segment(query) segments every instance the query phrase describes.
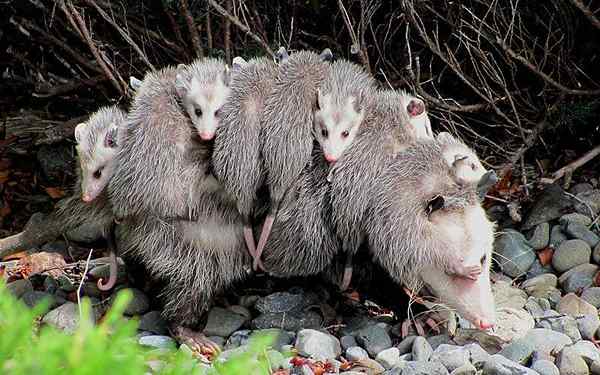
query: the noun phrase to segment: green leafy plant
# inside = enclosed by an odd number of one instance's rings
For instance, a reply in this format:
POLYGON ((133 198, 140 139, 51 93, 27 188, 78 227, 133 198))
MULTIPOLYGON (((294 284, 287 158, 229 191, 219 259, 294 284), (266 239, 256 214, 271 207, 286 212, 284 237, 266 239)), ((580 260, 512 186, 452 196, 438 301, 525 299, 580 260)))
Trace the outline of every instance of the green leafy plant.
MULTIPOLYGON (((192 374, 212 374, 225 375, 245 373, 250 374, 270 374, 270 366, 264 354, 274 338, 269 336, 260 336, 255 338, 247 350, 234 355, 212 367, 198 362, 191 354, 181 350, 150 350, 139 345, 136 338, 137 321, 125 319, 122 314, 132 297, 128 290, 121 291, 117 296, 112 306, 100 323, 96 325, 91 318, 81 320, 77 328, 72 335, 48 326, 40 326, 38 317, 43 315, 48 305, 46 300, 31 310, 15 298, 6 288, 3 282, 0 282, 0 373, 20 375, 31 374, 51 375, 66 374, 82 375, 115 373, 127 375, 136 375, 148 372, 148 361, 153 360, 160 364, 157 373, 167 375, 192 374)), ((91 317, 92 311, 89 301, 85 298, 81 306, 82 317, 91 317)))

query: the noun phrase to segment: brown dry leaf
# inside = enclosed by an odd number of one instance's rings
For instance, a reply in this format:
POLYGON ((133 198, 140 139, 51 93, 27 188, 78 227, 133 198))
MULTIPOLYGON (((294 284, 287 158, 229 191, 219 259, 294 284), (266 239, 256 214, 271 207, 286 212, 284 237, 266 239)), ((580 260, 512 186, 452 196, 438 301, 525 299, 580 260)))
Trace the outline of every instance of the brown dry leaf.
POLYGON ((41 253, 35 253, 25 257, 20 260, 20 264, 24 267, 30 268, 30 271, 29 275, 42 273, 44 272, 56 278, 62 274, 62 270, 67 264, 62 255, 55 253, 39 252, 41 253))
POLYGON ((545 266, 551 263, 554 251, 551 247, 547 247, 539 252, 538 253, 538 257, 542 266, 545 266))
POLYGON ((22 250, 16 253, 9 255, 5 256, 7 257, 2 258, 2 261, 17 260, 27 257, 27 252, 22 250))
POLYGON ((0 170, 0 183, 5 183, 9 180, 10 172, 9 170, 0 170))
POLYGON ((61 188, 57 187, 46 187, 45 190, 48 195, 52 198, 54 199, 58 199, 62 198, 67 194, 61 188))

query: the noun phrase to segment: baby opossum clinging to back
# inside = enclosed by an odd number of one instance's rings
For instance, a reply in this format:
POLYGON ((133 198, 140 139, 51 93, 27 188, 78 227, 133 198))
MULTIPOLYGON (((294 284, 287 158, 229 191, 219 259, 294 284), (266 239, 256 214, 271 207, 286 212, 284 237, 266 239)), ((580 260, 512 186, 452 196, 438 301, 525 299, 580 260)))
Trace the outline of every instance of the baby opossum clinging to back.
POLYGON ((90 117, 88 121, 78 124, 75 129, 76 148, 79 162, 77 183, 72 196, 60 201, 54 211, 48 216, 33 215, 23 231, 16 235, 0 240, 0 258, 19 248, 26 248, 44 243, 51 240, 68 231, 76 228, 84 222, 97 221, 97 226, 104 228, 103 232, 108 241, 111 254, 111 276, 107 285, 103 285, 101 279, 98 285, 103 291, 112 288, 116 279, 116 260, 112 238, 112 229, 113 217, 106 192, 106 188, 113 176, 117 162, 118 145, 116 135, 125 122, 126 113, 116 106, 102 107, 90 117))

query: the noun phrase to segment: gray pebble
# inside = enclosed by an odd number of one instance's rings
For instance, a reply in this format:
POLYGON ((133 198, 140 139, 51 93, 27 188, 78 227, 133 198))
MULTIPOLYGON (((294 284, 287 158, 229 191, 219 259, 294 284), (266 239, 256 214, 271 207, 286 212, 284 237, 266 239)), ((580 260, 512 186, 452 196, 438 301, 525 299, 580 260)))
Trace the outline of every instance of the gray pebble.
POLYGON ((547 223, 542 223, 536 226, 531 236, 528 240, 529 244, 536 250, 540 250, 545 248, 548 246, 550 237, 550 224, 546 222, 547 223))
POLYGON ((272 373, 280 369, 285 369, 289 367, 289 363, 283 355, 283 354, 276 350, 269 350, 266 352, 266 356, 269 362, 271 369, 272 373))
POLYGON ((362 348, 358 346, 353 346, 355 347, 351 347, 346 350, 346 358, 351 361, 358 361, 364 359, 369 358, 369 356, 367 352, 362 348))
POLYGON ((456 344, 448 334, 439 334, 441 335, 436 335, 427 337, 427 340, 431 346, 434 350, 440 345, 445 344, 455 345, 456 344))
POLYGON ((555 249, 559 247, 563 242, 567 240, 567 236, 566 235, 563 231, 561 226, 560 225, 556 225, 552 227, 550 237, 550 241, 549 245, 555 249))
POLYGON ((576 211, 587 216, 591 216, 595 217, 600 211, 600 190, 588 190, 580 193, 576 195, 577 199, 574 202, 574 206, 576 211))
POLYGON ((408 336, 402 340, 396 347, 399 349, 399 353, 402 354, 410 353, 412 350, 413 344, 415 340, 418 336, 408 336))
POLYGON ((524 365, 528 362, 531 357, 534 350, 532 343, 521 339, 517 339, 512 342, 502 349, 498 354, 499 354, 510 360, 524 365))
POLYGON ((406 363, 406 364, 402 371, 402 375, 444 375, 448 374, 448 370, 440 363, 436 362, 411 361, 406 363))
POLYGON ((68 333, 73 333, 77 329, 79 322, 79 310, 77 304, 70 302, 68 302, 50 311, 46 314, 42 320, 43 323, 53 326, 56 328, 63 330, 68 333))
POLYGON ((288 331, 297 331, 304 328, 318 328, 321 326, 322 320, 321 316, 314 311, 309 310, 301 313, 265 313, 252 320, 251 324, 252 328, 257 329, 279 328, 288 331))
POLYGON ((599 243, 596 247, 595 245, 593 252, 592 257, 594 261, 596 264, 600 264, 600 245, 599 243))
POLYGON ((568 240, 562 243, 556 250, 553 256, 552 261, 553 267, 560 273, 567 271, 572 268, 579 265, 588 263, 591 256, 591 248, 586 242, 578 239, 573 240, 568 240))
POLYGON ((251 337, 255 335, 262 335, 264 334, 269 335, 274 338, 274 342, 271 345, 272 348, 278 351, 282 351, 285 346, 293 343, 296 337, 295 332, 290 332, 275 328, 270 329, 256 330, 251 333, 251 337))
POLYGON ((578 183, 570 188, 569 191, 572 194, 576 195, 578 194, 586 191, 593 190, 593 186, 589 183, 578 183))
POLYGON ((579 374, 584 375, 589 374, 589 369, 586 363, 583 358, 579 355, 577 351, 571 347, 565 347, 559 354, 557 357, 556 363, 559 370, 560 374, 579 375, 579 374))
POLYGON ((590 341, 585 340, 581 340, 572 345, 571 348, 577 352, 586 362, 586 363, 590 364, 595 361, 600 361, 600 350, 590 341))
POLYGON ((531 375, 539 375, 534 371, 506 358, 499 354, 494 354, 496 355, 491 355, 485 363, 482 370, 482 375, 510 375, 514 374, 531 375))
POLYGON ((561 350, 564 346, 572 344, 572 339, 562 333, 553 331, 549 329, 539 328, 535 328, 528 331, 522 338, 523 341, 531 343, 535 350, 546 353, 557 352, 561 350))
POLYGON ((531 246, 526 239, 521 233, 511 229, 506 229, 496 239, 494 243, 494 253, 497 263, 505 274, 511 277, 517 277, 523 275, 529 270, 536 258, 535 254, 531 246))
POLYGON ((596 333, 600 326, 600 320, 597 315, 585 315, 577 318, 577 325, 582 338, 586 339, 591 340, 595 338, 596 333))
POLYGON ((535 297, 539 297, 543 298, 547 296, 547 291, 556 287, 557 286, 558 278, 553 274, 544 274, 525 280, 521 286, 524 291, 529 295, 535 297))
POLYGON ((585 289, 581 295, 581 298, 592 305, 597 308, 600 307, 600 287, 592 287, 585 289))
POLYGON ((566 195, 561 187, 555 184, 547 186, 544 190, 538 197, 533 206, 530 210, 523 226, 524 230, 530 229, 539 224, 559 218, 566 210, 572 206, 571 199, 566 195))
POLYGON ((467 363, 462 366, 458 368, 457 368, 450 373, 450 375, 475 375, 477 374, 477 370, 471 363, 467 363))
POLYGON ((394 347, 383 350, 378 353, 375 359, 380 364, 386 369, 390 369, 399 364, 400 360, 400 355, 398 349, 394 347))
POLYGON ((168 328, 168 324, 162 317, 159 311, 150 311, 142 316, 140 320, 138 330, 149 331, 159 335, 167 335, 169 332, 168 328))
POLYGON ((583 264, 572 268, 568 271, 562 274, 558 281, 562 288, 567 293, 577 293, 584 289, 593 285, 594 278, 599 269, 597 265, 589 264, 583 264))
POLYGON ((206 325, 203 331, 207 336, 216 336, 227 337, 240 328, 246 320, 246 317, 238 314, 228 309, 224 309, 219 307, 213 307, 209 312, 206 325))
POLYGON ((318 360, 324 360, 337 358, 341 353, 341 345, 337 338, 327 333, 326 333, 312 329, 303 329, 298 332, 295 344, 296 348, 301 355, 318 360))
POLYGON ((355 339, 354 336, 350 335, 345 335, 340 338, 340 342, 343 349, 343 350, 347 350, 348 348, 358 346, 358 344, 355 339))
POLYGON ((129 288, 133 296, 132 300, 129 303, 124 312, 124 315, 128 315, 130 316, 135 315, 139 315, 143 314, 149 310, 150 304, 148 297, 140 290, 135 288, 129 288))
POLYGON ((305 299, 303 294, 292 294, 288 292, 277 292, 259 299, 255 304, 255 308, 262 313, 278 313, 296 311, 301 310, 305 305, 304 303, 305 299))
POLYGON ((28 279, 18 279, 7 284, 7 288, 15 297, 19 298, 25 294, 27 292, 33 291, 33 287, 31 283, 28 279))
POLYGON ((52 309, 58 306, 59 304, 56 298, 51 294, 45 292, 39 291, 33 291, 33 290, 25 293, 20 297, 26 305, 31 308, 37 305, 45 299, 48 304, 48 309, 52 309))
POLYGON ((448 371, 452 371, 468 363, 469 363, 469 353, 467 349, 463 347, 454 345, 442 344, 436 348, 431 356, 430 361, 437 361, 443 364, 448 371))
POLYGON ((241 346, 245 346, 248 342, 251 332, 250 330, 241 330, 233 333, 228 339, 224 347, 225 350, 229 350, 237 348, 241 346))
POLYGON ((574 343, 582 338, 579 330, 577 321, 573 317, 559 314, 555 311, 551 310, 544 313, 545 319, 540 319, 537 326, 540 328, 550 329, 554 331, 562 333, 569 337, 574 343))
POLYGON ((421 336, 418 336, 414 338, 412 346, 412 357, 414 361, 428 361, 433 353, 433 348, 425 338, 421 336))
POLYGON ((563 229, 566 234, 570 237, 574 239, 579 239, 585 241, 591 247, 596 246, 600 241, 600 237, 594 233, 585 226, 581 224, 575 223, 568 223, 563 229))
POLYGON ((359 344, 366 349, 369 354, 374 357, 381 351, 391 347, 392 343, 391 339, 387 331, 379 326, 373 325, 374 326, 367 327, 359 331, 356 336, 356 339, 359 344))
POLYGON ((559 220, 559 223, 564 227, 571 223, 574 223, 582 225, 588 227, 592 222, 591 218, 588 216, 578 213, 574 212, 576 213, 571 213, 563 215, 559 220))
POLYGON ((490 355, 490 354, 485 351, 478 343, 472 343, 465 345, 465 349, 467 349, 469 353, 470 359, 471 362, 478 367, 486 361, 490 355))
POLYGON ((527 272, 526 277, 528 279, 544 274, 548 274, 548 273, 552 274, 555 272, 551 265, 552 264, 543 265, 541 264, 539 259, 536 258, 536 259, 530 268, 527 272))
POLYGON ((558 369, 554 363, 548 360, 540 360, 535 362, 534 362, 531 368, 535 371, 539 373, 541 375, 560 375, 559 369, 558 369))
POLYGON ((138 342, 143 346, 147 346, 162 349, 174 349, 176 345, 175 341, 171 337, 167 336, 155 335, 145 336, 140 338, 138 342))

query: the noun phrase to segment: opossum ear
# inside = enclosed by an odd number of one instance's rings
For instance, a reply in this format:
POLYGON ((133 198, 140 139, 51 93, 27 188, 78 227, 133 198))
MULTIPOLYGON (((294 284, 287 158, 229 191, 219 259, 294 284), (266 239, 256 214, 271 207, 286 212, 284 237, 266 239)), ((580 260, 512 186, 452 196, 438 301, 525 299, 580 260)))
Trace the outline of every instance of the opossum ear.
POLYGON ((324 61, 331 62, 333 59, 333 55, 332 51, 328 48, 325 48, 320 54, 319 56, 322 61, 324 61))
POLYGON ((477 187, 477 191, 480 198, 483 199, 491 187, 495 185, 498 181, 498 177, 494 170, 490 170, 483 175, 478 183, 477 187))
POLYGON ((410 117, 415 117, 420 115, 424 113, 425 111, 425 104, 422 100, 418 99, 415 98, 410 100, 406 108, 407 111, 410 117))
POLYGON ((142 83, 142 81, 133 76, 130 76, 130 81, 129 81, 131 89, 135 91, 136 91, 141 87, 142 83))
POLYGON ((231 70, 235 72, 239 71, 240 70, 246 66, 248 64, 246 60, 239 56, 236 56, 232 61, 232 66, 231 70))
POLYGON ((188 90, 188 86, 189 84, 185 79, 183 73, 185 66, 184 64, 179 64, 177 67, 177 72, 175 80, 175 86, 177 94, 180 98, 183 98, 186 94, 188 90))
POLYGON ((441 143, 446 144, 458 143, 458 140, 451 135, 450 133, 446 132, 441 132, 437 135, 436 140, 441 143))
POLYGON ((77 124, 74 130, 74 133, 75 139, 77 143, 81 143, 83 140, 85 133, 85 128, 87 123, 84 122, 77 124))
POLYGON ((113 123, 112 123, 109 128, 105 136, 104 142, 104 146, 107 148, 113 148, 117 147, 117 141, 116 143, 117 135, 117 126, 113 123))
POLYGON ((276 52, 274 57, 275 57, 276 62, 277 62, 280 64, 286 61, 289 57, 289 55, 285 47, 281 46, 276 52))
POLYGON ((443 196, 439 195, 437 195, 429 201, 427 205, 426 210, 427 215, 429 215, 434 212, 444 207, 445 201, 443 196))

